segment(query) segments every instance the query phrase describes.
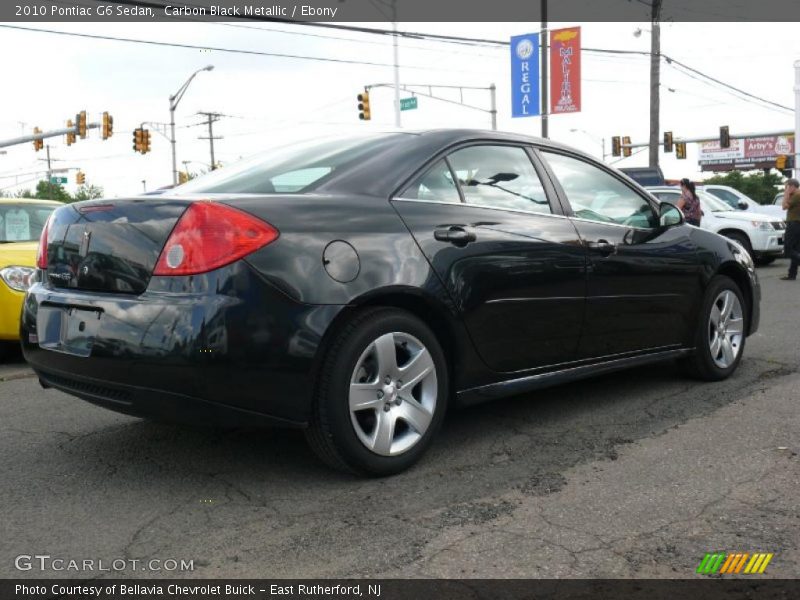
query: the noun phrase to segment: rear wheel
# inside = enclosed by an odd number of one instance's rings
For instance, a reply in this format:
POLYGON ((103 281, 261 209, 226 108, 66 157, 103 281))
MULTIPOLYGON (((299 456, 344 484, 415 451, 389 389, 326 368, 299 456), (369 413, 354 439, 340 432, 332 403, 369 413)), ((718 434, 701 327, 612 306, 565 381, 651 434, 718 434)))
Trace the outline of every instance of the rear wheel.
POLYGON ((766 266, 772 264, 776 259, 776 257, 772 256, 765 256, 767 257, 763 257, 757 258, 755 260, 755 264, 759 266, 766 266))
POLYGON ((755 262, 754 254, 751 243, 747 235, 743 233, 737 232, 728 232, 721 234, 735 241, 745 248, 747 252, 754 261, 755 262))
POLYGON ((444 354, 435 336, 423 322, 409 313, 394 308, 372 308, 360 313, 346 325, 328 351, 320 376, 307 439, 314 450, 326 463, 338 469, 375 476, 391 475, 406 469, 419 459, 428 447, 440 425, 446 409, 448 390, 448 376, 444 354))
POLYGON ((710 283, 707 289, 700 321, 695 336, 695 353, 683 361, 691 375, 710 381, 717 381, 729 377, 736 369, 742 357, 746 338, 746 317, 745 304, 741 291, 733 280, 725 276, 716 276, 710 283))

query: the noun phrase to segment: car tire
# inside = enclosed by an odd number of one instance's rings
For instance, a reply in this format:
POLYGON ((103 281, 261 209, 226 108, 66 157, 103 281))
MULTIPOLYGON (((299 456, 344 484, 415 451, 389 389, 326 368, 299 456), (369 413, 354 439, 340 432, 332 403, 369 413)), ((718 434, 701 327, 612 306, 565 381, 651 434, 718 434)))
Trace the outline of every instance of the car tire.
POLYGON ((447 362, 439 341, 427 325, 414 315, 396 308, 376 307, 360 311, 343 327, 327 350, 318 378, 312 412, 306 437, 313 450, 328 466, 360 475, 385 476, 399 473, 414 464, 426 451, 440 426, 446 411, 449 388, 447 362), (411 378, 413 382, 403 385, 403 376, 411 378))
POLYGON ((767 266, 773 263, 776 259, 776 257, 772 256, 767 256, 769 257, 764 257, 756 258, 754 262, 758 266, 767 266))
POLYGON ((747 235, 743 233, 735 232, 727 232, 722 235, 735 241, 745 248, 745 249, 751 258, 755 263, 755 258, 751 243, 747 235))
POLYGON ((719 381, 727 378, 736 370, 744 352, 747 328, 747 307, 740 289, 733 280, 725 276, 715 276, 710 282, 706 290, 699 322, 696 327, 693 354, 682 361, 685 370, 693 377, 707 381, 719 381), (724 313, 726 299, 732 303, 726 317, 724 313))

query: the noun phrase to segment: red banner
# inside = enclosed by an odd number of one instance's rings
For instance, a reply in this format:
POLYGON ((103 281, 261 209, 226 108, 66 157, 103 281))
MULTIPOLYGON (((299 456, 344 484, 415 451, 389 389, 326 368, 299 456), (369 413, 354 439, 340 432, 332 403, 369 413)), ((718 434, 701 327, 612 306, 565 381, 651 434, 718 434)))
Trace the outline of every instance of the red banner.
POLYGON ((550 87, 551 105, 550 110, 551 114, 580 112, 581 97, 581 83, 580 60, 581 53, 580 34, 580 27, 575 27, 550 31, 550 66, 551 70, 550 87))

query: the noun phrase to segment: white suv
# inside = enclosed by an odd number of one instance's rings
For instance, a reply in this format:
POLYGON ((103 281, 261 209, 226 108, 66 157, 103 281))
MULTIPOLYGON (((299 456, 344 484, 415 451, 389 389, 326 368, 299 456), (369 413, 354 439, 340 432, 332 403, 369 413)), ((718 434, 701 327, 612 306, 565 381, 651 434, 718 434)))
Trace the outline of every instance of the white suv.
MULTIPOLYGON (((747 250, 758 264, 765 265, 783 255, 784 239, 786 225, 783 219, 778 220, 766 214, 733 210, 724 202, 708 193, 698 189, 697 193, 703 213, 701 220, 701 228, 715 232, 738 242, 747 250)), ((675 204, 680 199, 681 193, 679 188, 663 186, 645 188, 659 200, 675 204)))
POLYGON ((731 209, 766 214, 776 219, 785 220, 785 213, 779 204, 777 208, 773 205, 761 205, 733 187, 712 184, 700 186, 696 190, 702 190, 712 194, 729 205, 731 209))

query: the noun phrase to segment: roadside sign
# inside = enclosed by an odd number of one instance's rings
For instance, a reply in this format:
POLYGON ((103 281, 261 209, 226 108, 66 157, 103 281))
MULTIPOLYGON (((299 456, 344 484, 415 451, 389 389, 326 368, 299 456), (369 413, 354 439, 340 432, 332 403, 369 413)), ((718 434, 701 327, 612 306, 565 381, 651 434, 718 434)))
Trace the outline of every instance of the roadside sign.
POLYGON ((538 116, 541 110, 540 95, 540 84, 539 33, 533 33, 510 37, 511 61, 512 117, 521 117, 538 116))
POLYGON ((65 177, 51 177, 50 179, 50 183, 53 184, 67 184, 69 180, 65 177))
POLYGON ((402 111, 416 109, 418 108, 418 98, 414 96, 413 97, 403 98, 400 99, 400 110, 402 111))
POLYGON ((581 53, 580 26, 550 31, 551 97, 551 110, 551 114, 578 112, 581 110, 581 53))

